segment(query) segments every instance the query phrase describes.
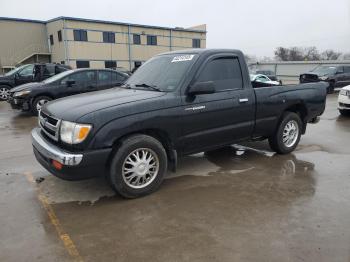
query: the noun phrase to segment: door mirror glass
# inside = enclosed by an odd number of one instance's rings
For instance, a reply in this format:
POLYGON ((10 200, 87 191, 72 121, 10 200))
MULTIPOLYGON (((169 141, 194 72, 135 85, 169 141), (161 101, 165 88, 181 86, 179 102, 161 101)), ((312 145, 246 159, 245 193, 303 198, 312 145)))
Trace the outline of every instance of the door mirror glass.
POLYGON ((209 81, 205 82, 198 82, 191 86, 188 92, 189 95, 193 95, 210 94, 215 93, 215 85, 213 81, 209 81))

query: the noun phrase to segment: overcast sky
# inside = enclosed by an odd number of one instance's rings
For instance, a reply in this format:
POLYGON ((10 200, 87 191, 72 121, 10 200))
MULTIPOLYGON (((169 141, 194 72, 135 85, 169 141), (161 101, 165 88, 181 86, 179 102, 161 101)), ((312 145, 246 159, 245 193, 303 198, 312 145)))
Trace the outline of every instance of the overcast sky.
POLYGON ((122 0, 61 0, 57 1, 27 0, 18 0, 14 1, 0 0, 0 16, 45 20, 60 16, 66 16, 154 25, 174 27, 188 27, 200 24, 207 23, 207 48, 238 48, 251 55, 264 56, 273 56, 273 50, 278 46, 315 46, 321 50, 330 48, 344 52, 350 52, 350 0, 228 0, 217 0, 213 1, 205 0, 184 0, 176 1, 154 0, 150 1, 122 0))

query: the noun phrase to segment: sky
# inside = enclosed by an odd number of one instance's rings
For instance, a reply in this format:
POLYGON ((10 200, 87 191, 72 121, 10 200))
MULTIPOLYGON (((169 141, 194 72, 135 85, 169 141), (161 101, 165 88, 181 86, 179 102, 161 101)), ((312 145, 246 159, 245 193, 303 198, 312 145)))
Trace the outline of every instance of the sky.
POLYGON ((10 17, 45 20, 60 16, 65 16, 162 26, 173 27, 188 27, 200 24, 207 24, 207 48, 229 48, 240 49, 247 54, 259 57, 267 56, 272 57, 275 48, 279 46, 289 47, 294 46, 316 46, 319 50, 332 49, 343 52, 350 52, 350 0, 238 0, 217 0, 213 1, 203 0, 175 0, 171 1, 159 0, 146 1, 136 0, 62 0, 56 1, 44 0, 18 0, 14 1, 0 0, 0 17, 10 17))

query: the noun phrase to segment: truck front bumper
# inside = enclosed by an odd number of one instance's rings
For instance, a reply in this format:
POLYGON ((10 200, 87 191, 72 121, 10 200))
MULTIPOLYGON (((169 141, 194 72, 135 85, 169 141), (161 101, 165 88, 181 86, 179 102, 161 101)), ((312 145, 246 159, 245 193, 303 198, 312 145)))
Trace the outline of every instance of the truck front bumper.
POLYGON ((31 131, 33 150, 36 158, 40 164, 52 174, 64 180, 80 180, 93 177, 105 175, 107 171, 107 161, 112 149, 104 149, 75 153, 65 151, 54 145, 42 135, 40 128, 36 128, 31 131))

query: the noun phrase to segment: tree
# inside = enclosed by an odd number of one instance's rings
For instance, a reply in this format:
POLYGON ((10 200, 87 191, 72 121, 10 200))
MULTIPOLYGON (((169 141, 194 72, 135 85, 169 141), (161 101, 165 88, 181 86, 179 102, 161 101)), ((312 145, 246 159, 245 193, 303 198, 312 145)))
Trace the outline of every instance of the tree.
POLYGON ((340 57, 342 53, 334 51, 335 50, 329 49, 322 52, 321 56, 323 60, 336 60, 340 57))
POLYGON ((316 61, 321 60, 321 56, 319 52, 315 46, 311 47, 308 47, 304 49, 304 59, 302 60, 311 61, 316 61))
POLYGON ((287 48, 281 47, 277 47, 275 51, 274 50, 275 57, 277 60, 282 61, 289 61, 289 49, 287 48))
POLYGON ((289 60, 287 61, 300 61, 304 60, 304 53, 302 49, 303 48, 295 47, 291 47, 289 50, 289 60))

